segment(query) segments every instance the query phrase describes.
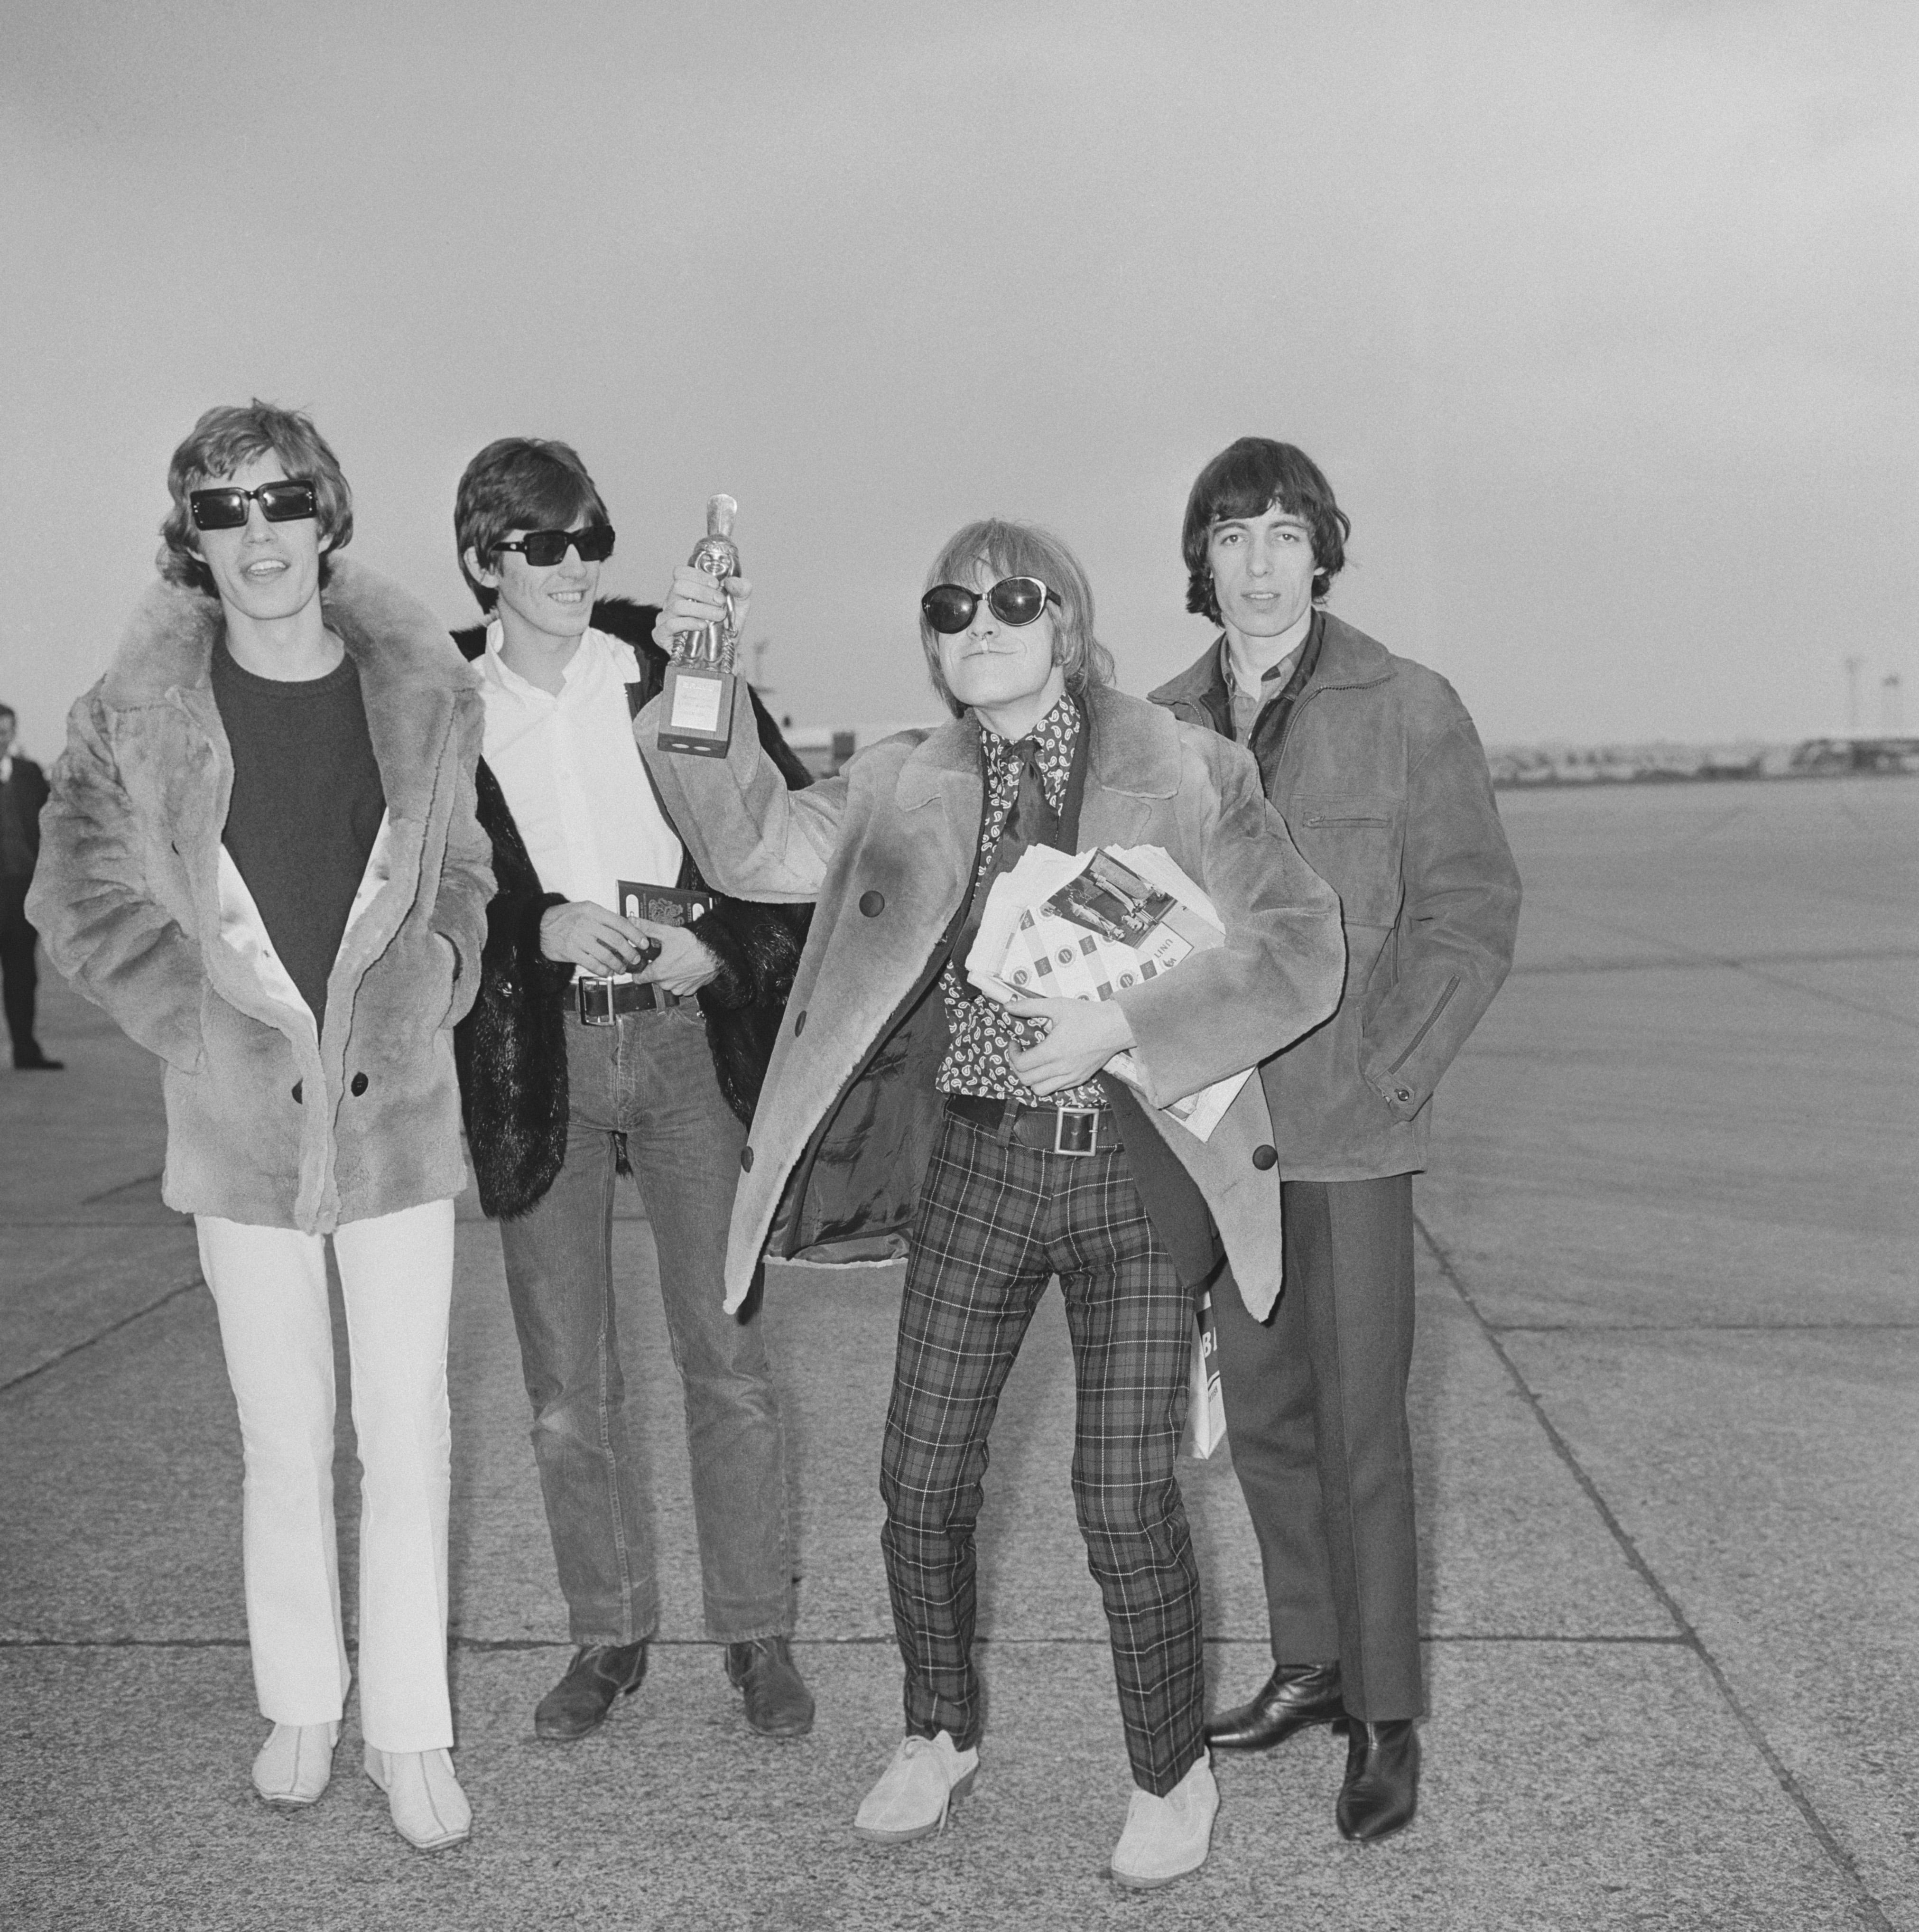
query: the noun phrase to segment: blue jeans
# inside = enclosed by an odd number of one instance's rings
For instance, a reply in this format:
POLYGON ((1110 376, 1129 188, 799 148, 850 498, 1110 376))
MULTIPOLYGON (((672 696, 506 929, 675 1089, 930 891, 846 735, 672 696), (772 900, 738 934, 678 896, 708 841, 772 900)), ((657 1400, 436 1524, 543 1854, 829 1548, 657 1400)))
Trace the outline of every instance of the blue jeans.
POLYGON ((569 1114, 565 1164, 550 1189, 526 1215, 500 1223, 506 1276, 534 1417, 532 1436, 574 1642, 628 1644, 655 1634, 659 1610, 656 1574, 625 1418, 612 1282, 611 1226, 618 1155, 622 1139, 655 1234, 667 1327, 683 1390, 707 1635, 722 1642, 791 1632, 792 1594, 783 1432, 756 1302, 743 1319, 724 1312, 722 1270, 745 1130, 719 1093, 700 1010, 692 1003, 663 1011, 625 1014, 607 1028, 567 1020, 569 1114))

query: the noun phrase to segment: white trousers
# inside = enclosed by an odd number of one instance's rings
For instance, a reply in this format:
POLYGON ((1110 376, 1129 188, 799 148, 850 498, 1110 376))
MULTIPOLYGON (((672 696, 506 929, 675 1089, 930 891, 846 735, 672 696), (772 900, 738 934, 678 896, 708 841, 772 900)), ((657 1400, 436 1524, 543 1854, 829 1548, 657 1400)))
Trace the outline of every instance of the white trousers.
MULTIPOLYGON (((452 1745, 446 1662, 450 1424, 445 1370, 454 1249, 454 1203, 446 1199, 341 1226, 332 1238, 343 1292, 349 1348, 352 1408, 362 1470, 358 1618, 361 1719, 365 1741, 385 1752, 414 1752, 452 1745)), ((272 1722, 310 1725, 339 1719, 350 1679, 342 1630, 333 1497, 335 1376, 322 1238, 202 1216, 196 1218, 202 1268, 217 1305, 223 1352, 238 1411, 244 1458, 243 1554, 246 1604, 254 1676, 262 1714, 272 1722)))

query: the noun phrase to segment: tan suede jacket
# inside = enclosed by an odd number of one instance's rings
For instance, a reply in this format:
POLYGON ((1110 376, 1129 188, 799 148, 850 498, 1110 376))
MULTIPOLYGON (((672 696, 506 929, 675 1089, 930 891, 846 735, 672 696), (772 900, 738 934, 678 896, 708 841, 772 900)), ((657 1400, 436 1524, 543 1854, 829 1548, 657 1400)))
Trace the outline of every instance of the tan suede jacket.
MULTIPOLYGON (((928 970, 972 879, 985 798, 975 725, 967 718, 895 737, 864 752, 833 779, 793 793, 758 746, 741 685, 725 760, 659 752, 658 701, 636 720, 636 737, 670 814, 707 878, 742 898, 816 900, 816 911, 744 1156, 726 1270, 730 1304, 745 1298, 779 1212, 778 1252, 831 1252, 841 1236, 865 1258, 901 1250, 941 1103, 933 1084, 945 1022, 928 970), (827 1204, 781 1199, 794 1173, 827 1204), (915 1015, 934 1021, 931 1036, 905 1037, 915 1015)), ((1153 1102, 1166 1103, 1255 1064, 1326 1017, 1337 1000, 1344 956, 1335 896, 1303 861, 1262 796, 1251 758, 1213 734, 1183 726, 1144 701, 1099 688, 1088 692, 1089 765, 1080 824, 1080 844, 1160 844, 1214 899, 1228 943, 1121 995, 1153 1102)), ((1252 1082, 1206 1143, 1156 1114, 1154 1123, 1206 1196, 1248 1305, 1263 1316, 1280 1291, 1279 1180, 1264 1091, 1252 1082)))

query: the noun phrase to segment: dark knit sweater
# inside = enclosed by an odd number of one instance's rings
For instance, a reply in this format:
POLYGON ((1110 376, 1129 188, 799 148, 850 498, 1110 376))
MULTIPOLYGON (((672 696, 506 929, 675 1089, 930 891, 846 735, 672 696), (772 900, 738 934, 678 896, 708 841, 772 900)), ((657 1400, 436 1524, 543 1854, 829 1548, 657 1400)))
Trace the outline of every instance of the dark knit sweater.
POLYGON ((321 1026, 324 1022, 327 980, 385 808, 383 790, 367 728, 357 667, 350 655, 322 678, 289 682, 262 677, 238 665, 221 641, 211 655, 211 684, 231 748, 235 777, 223 840, 253 896, 277 954, 321 1026))

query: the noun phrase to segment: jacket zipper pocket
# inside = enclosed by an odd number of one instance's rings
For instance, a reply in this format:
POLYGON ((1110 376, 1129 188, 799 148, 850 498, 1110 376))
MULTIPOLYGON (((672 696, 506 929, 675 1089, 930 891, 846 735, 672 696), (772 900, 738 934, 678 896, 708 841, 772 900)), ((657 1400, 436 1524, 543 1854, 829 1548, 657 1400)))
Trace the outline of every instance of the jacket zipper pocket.
POLYGON ((1303 822, 1309 829, 1355 826, 1390 826, 1393 821, 1390 817, 1378 815, 1335 816, 1323 813, 1314 813, 1307 816, 1303 822))
POLYGON ((1431 1012, 1407 1048, 1390 1065, 1388 1073, 1396 1073, 1418 1048, 1441 1015, 1460 983, 1460 978, 1456 975, 1448 983, 1431 1012))

